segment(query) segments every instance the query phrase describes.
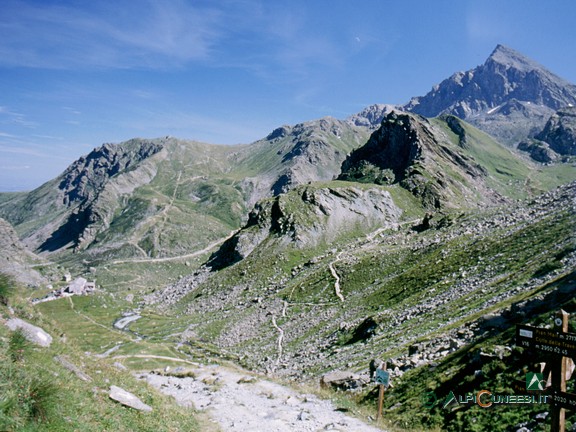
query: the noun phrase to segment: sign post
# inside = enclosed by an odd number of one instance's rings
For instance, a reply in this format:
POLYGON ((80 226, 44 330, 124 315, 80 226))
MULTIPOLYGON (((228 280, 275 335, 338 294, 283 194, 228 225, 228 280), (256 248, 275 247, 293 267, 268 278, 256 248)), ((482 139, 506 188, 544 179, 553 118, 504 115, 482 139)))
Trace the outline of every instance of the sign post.
MULTIPOLYGON (((566 359, 564 356, 560 356, 552 359, 552 365, 551 369, 552 377, 552 386, 554 393, 561 392, 566 392, 566 359)), ((558 404, 553 401, 551 415, 551 432, 565 432, 565 409, 558 404)), ((556 314, 555 321, 555 330, 562 332, 568 332, 568 322, 569 314, 562 310, 556 314)))
POLYGON ((529 351, 544 357, 546 364, 542 372, 545 380, 550 373, 551 377, 551 387, 546 391, 550 394, 551 406, 551 432, 565 432, 565 409, 576 410, 576 395, 566 392, 566 382, 569 359, 576 359, 576 333, 568 333, 569 314, 562 310, 555 314, 554 329, 539 328, 518 324, 516 337, 518 346, 523 347, 529 351))
POLYGON ((385 388, 389 387, 390 381, 390 375, 386 368, 386 362, 381 367, 376 370, 375 381, 379 386, 378 411, 377 414, 376 421, 378 421, 382 414, 383 405, 385 388))

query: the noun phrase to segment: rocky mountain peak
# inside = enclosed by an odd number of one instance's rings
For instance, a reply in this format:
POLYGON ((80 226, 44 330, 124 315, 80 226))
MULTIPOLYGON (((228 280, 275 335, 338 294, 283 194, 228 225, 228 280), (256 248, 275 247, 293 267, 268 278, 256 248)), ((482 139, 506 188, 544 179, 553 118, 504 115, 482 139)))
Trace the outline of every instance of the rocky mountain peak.
POLYGON ((434 117, 444 114, 451 114, 466 120, 482 130, 489 133, 504 143, 515 145, 523 137, 529 136, 537 128, 543 127, 547 119, 554 111, 571 104, 576 104, 576 86, 559 77, 534 61, 514 50, 502 45, 498 45, 484 64, 466 72, 458 72, 434 87, 426 96, 414 98, 401 109, 429 117, 434 117), (511 100, 525 108, 515 111, 512 117, 503 109, 511 100))
POLYGON ((395 106, 387 104, 374 104, 367 107, 360 112, 351 116, 346 119, 346 122, 354 126, 362 127, 375 128, 379 127, 385 116, 395 109, 398 109, 395 106))
POLYGON ((498 64, 506 66, 506 67, 528 72, 532 70, 544 69, 543 67, 531 59, 525 56, 519 52, 509 47, 500 44, 499 43, 486 61, 485 65, 492 64, 498 64))
POLYGON ((151 140, 143 140, 136 139, 116 145, 106 143, 95 149, 86 156, 81 157, 75 162, 63 173, 59 188, 64 194, 64 204, 69 205, 74 202, 81 202, 93 198, 109 178, 135 165, 156 153, 162 149, 162 144, 151 140))
POLYGON ((402 180, 405 175, 405 170, 422 154, 422 144, 419 136, 426 135, 421 133, 426 126, 426 120, 417 121, 414 115, 393 111, 384 118, 380 129, 374 133, 366 145, 352 152, 342 165, 342 173, 341 178, 347 180, 364 178, 367 174, 366 169, 369 165, 375 167, 379 170, 383 170, 381 176, 373 179, 377 182, 396 182, 402 180), (379 178, 382 176, 386 177, 385 170, 389 170, 389 179, 379 178))

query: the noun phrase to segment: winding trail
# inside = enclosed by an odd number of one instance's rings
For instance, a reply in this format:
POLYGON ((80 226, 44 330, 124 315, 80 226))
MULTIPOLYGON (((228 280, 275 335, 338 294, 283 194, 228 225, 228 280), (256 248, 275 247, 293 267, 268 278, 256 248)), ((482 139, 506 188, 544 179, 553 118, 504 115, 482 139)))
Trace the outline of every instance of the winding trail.
POLYGON ((279 333, 278 339, 277 342, 277 346, 278 356, 276 361, 276 365, 279 365, 280 363, 283 351, 283 346, 284 330, 277 325, 275 316, 273 314, 272 318, 272 322, 273 326, 279 333))
POLYGON ((117 355, 112 357, 112 359, 124 359, 133 358, 154 359, 165 360, 173 362, 184 363, 197 366, 197 363, 188 360, 175 357, 157 355, 145 354, 131 354, 127 355, 117 355))
POLYGON ((233 230, 225 237, 219 239, 209 244, 204 248, 200 250, 187 254, 175 256, 159 258, 149 258, 118 260, 112 261, 111 264, 115 265, 119 264, 136 263, 168 262, 191 258, 204 254, 223 243, 235 234, 238 230, 233 230))
POLYGON ((329 263, 329 269, 331 273, 335 280, 334 285, 335 294, 339 299, 342 303, 343 302, 345 301, 344 297, 341 292, 340 285, 340 278, 334 267, 334 264, 340 261, 341 257, 344 252, 345 251, 340 251, 337 255, 335 260, 329 263))
MULTIPOLYGON (((343 249, 339 251, 334 260, 329 263, 329 270, 334 279, 334 288, 335 294, 342 303, 346 301, 341 291, 341 285, 340 283, 341 279, 336 270, 334 265, 342 260, 342 255, 347 251, 343 249)), ((382 227, 372 232, 367 234, 364 239, 357 240, 355 244, 360 245, 366 242, 371 242, 379 235, 383 232, 390 229, 390 227, 382 227)), ((407 221, 398 224, 398 228, 403 225, 412 224, 418 221, 418 218, 413 220, 407 221)))

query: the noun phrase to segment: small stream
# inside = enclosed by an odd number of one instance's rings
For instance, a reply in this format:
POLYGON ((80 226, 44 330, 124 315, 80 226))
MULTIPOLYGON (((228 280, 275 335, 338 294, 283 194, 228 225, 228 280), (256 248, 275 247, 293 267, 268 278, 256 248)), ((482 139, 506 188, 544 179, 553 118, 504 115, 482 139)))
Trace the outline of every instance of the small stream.
POLYGON ((113 323, 113 327, 119 330, 123 330, 127 331, 128 330, 128 326, 130 323, 135 321, 141 318, 140 314, 134 313, 130 313, 130 314, 118 319, 113 323))

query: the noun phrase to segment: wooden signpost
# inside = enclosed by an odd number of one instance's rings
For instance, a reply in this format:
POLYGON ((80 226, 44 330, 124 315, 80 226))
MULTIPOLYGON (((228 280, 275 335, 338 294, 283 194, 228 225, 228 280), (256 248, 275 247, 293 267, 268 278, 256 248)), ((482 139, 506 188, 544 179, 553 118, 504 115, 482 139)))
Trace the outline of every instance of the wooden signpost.
POLYGON ((550 396, 549 400, 552 406, 551 413, 552 422, 551 427, 551 432, 565 432, 565 409, 576 410, 576 394, 566 393, 566 378, 567 364, 569 359, 576 359, 576 333, 568 333, 568 326, 569 314, 562 310, 556 313, 554 324, 554 329, 546 329, 523 325, 518 325, 516 331, 517 345, 523 347, 546 362, 543 372, 544 379, 547 380, 547 376, 551 373, 551 386, 546 390, 550 396))
POLYGON ((376 369, 375 374, 375 380, 379 387, 378 411, 377 414, 376 421, 378 421, 382 414, 383 405, 385 388, 387 388, 390 384, 390 375, 386 368, 386 363, 383 363, 380 368, 376 369))

